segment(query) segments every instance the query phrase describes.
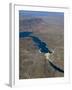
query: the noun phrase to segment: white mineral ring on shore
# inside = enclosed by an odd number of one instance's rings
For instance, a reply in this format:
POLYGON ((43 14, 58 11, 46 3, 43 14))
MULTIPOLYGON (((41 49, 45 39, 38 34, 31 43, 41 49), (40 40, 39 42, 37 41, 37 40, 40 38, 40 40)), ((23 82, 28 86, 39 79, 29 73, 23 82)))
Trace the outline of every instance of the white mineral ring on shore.
POLYGON ((45 53, 45 56, 47 60, 49 60, 50 54, 51 53, 45 53))

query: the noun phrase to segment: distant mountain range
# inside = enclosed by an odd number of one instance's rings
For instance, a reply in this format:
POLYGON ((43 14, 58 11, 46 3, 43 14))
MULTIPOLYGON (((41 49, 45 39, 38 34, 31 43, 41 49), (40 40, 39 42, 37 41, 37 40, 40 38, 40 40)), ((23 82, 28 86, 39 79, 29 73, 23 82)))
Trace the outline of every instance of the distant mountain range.
POLYGON ((20 20, 20 26, 23 26, 21 25, 26 26, 33 24, 32 25, 38 24, 44 21, 40 18, 31 18, 29 19, 20 20))

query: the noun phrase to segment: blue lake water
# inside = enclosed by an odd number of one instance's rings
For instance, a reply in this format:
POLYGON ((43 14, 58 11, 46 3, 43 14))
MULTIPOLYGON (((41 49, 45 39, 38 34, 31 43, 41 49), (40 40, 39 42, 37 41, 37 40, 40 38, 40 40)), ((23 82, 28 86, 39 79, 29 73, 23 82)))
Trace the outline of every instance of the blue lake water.
POLYGON ((39 37, 34 36, 32 32, 20 32, 19 35, 20 39, 21 38, 29 37, 32 38, 33 41, 42 53, 49 53, 47 52, 51 53, 51 52, 48 48, 47 44, 43 41, 38 38, 39 37))
POLYGON ((32 35, 32 32, 20 32, 19 35, 20 38, 22 38, 30 36, 31 33, 32 35))

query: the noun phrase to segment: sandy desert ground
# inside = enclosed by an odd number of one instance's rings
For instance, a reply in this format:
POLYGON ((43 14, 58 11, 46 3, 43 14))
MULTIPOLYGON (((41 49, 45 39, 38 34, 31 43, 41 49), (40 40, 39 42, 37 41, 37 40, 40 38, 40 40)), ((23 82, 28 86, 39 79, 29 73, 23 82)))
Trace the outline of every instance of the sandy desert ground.
MULTIPOLYGON (((32 31, 34 34, 35 35, 41 39, 41 40, 45 41, 49 48, 55 50, 53 56, 52 54, 50 58, 54 64, 64 70, 64 16, 60 14, 56 14, 58 15, 41 16, 33 16, 35 17, 27 16, 28 17, 24 16, 19 16, 19 30, 20 32, 27 31, 32 31)), ((38 48, 36 46, 33 42, 31 38, 20 38, 19 41, 19 78, 22 79, 40 78, 45 78, 49 77, 47 78, 56 77, 63 77, 64 75, 64 73, 59 72, 52 67, 51 66, 47 60, 45 59, 44 54, 40 53, 39 52, 38 48)))

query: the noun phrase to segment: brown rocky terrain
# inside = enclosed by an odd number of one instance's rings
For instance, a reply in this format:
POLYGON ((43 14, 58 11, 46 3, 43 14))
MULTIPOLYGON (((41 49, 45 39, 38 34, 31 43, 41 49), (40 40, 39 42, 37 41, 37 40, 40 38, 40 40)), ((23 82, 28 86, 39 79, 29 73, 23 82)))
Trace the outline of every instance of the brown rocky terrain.
MULTIPOLYGON (((55 50, 54 54, 52 55, 51 55, 50 59, 51 59, 53 63, 62 69, 64 69, 64 29, 63 18, 59 16, 60 17, 55 17, 51 16, 53 17, 33 17, 29 18, 25 17, 24 18, 22 17, 19 21, 19 30, 20 32, 25 31, 32 31, 34 34, 35 35, 41 39, 41 40, 45 41, 49 48, 55 50)), ((33 42, 31 38, 25 38, 27 39, 21 38, 20 37, 19 44, 19 63, 20 61, 19 66, 19 78, 22 79, 37 78, 55 77, 63 77, 64 75, 65 74, 57 71, 52 67, 51 66, 47 60, 45 59, 44 54, 39 53, 39 51, 35 44, 33 42)))

